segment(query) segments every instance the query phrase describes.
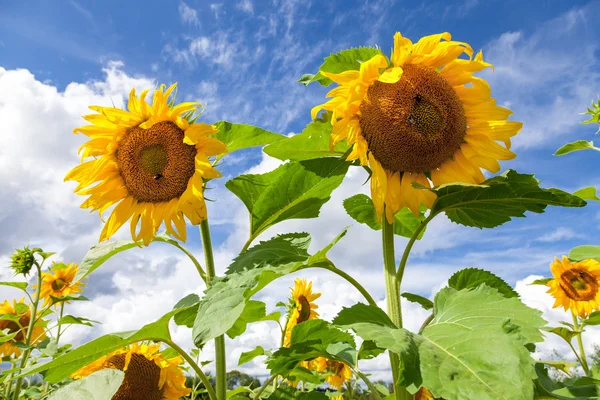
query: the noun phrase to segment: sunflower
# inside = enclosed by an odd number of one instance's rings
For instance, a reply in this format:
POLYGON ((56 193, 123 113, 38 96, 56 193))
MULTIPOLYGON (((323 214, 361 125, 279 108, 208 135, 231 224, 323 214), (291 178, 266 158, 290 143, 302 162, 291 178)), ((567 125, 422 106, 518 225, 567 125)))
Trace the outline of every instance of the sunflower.
POLYGON ((318 357, 311 361, 310 362, 310 369, 317 371, 317 372, 326 374, 326 380, 330 386, 340 391, 344 383, 352 379, 353 375, 351 370, 345 363, 327 359, 323 357, 318 357))
MULTIPOLYGON (((30 309, 24 302, 24 297, 20 301, 14 300, 12 304, 6 300, 0 304, 0 331, 5 331, 9 335, 16 334, 12 339, 0 344, 0 355, 9 357, 12 356, 19 357, 22 352, 21 348, 15 345, 17 342, 21 343, 25 343, 27 338, 28 330, 31 319, 31 313, 30 309)), ((30 344, 36 344, 46 338, 45 329, 46 321, 40 320, 34 324, 30 344)))
POLYGON ((563 306, 565 311, 571 309, 573 313, 582 318, 584 318, 594 311, 600 309, 600 263, 594 260, 590 259, 572 263, 565 255, 561 260, 555 257, 554 262, 551 263, 550 268, 554 278, 545 285, 550 287, 547 293, 550 293, 555 299, 554 308, 563 306))
POLYGON ((316 319, 320 316, 315 310, 319 307, 313 302, 321 296, 321 293, 312 293, 312 282, 307 283, 305 279, 296 278, 290 301, 289 318, 286 328, 284 343, 284 347, 289 347, 293 328, 298 324, 308 320, 316 319))
POLYGON ((394 37, 394 46, 390 60, 381 53, 362 63, 359 70, 350 70, 335 74, 322 71, 320 73, 340 85, 327 93, 331 100, 312 109, 313 120, 321 110, 332 111, 332 147, 345 138, 352 149, 347 160, 359 160, 362 166, 369 165, 371 172, 371 195, 379 218, 385 207, 387 220, 391 223, 395 213, 405 206, 418 216, 421 203, 430 209, 436 198, 434 193, 414 187, 413 183, 428 188, 452 182, 478 184, 485 180, 480 167, 494 173, 500 170, 499 160, 509 160, 516 156, 510 149, 510 138, 518 133, 523 124, 506 120, 512 112, 496 105, 487 82, 472 74, 492 65, 484 61, 480 51, 473 60, 473 50, 468 44, 451 40, 449 33, 426 36, 414 44, 398 32, 394 37), (457 58, 464 53, 469 59, 457 58))
MULTIPOLYGON (((73 263, 66 264, 60 263, 53 263, 52 272, 46 272, 42 273, 42 280, 40 297, 44 299, 44 307, 52 303, 52 297, 60 298, 66 296, 77 294, 82 292, 82 287, 85 285, 81 282, 72 283, 78 270, 78 265, 73 263)), ((37 284, 31 287, 36 288, 37 284)))
POLYGON ((186 380, 182 370, 179 366, 184 360, 179 356, 167 360, 159 351, 160 344, 135 344, 116 351, 105 356, 82 368, 70 376, 75 379, 80 379, 102 369, 112 368, 125 372, 124 380, 112 400, 177 400, 181 397, 189 395, 191 391, 185 385, 186 380))
POLYGON ((169 234, 182 241, 186 240, 186 225, 184 216, 193 224, 198 224, 207 217, 205 201, 203 195, 203 180, 222 176, 207 157, 225 153, 227 147, 219 140, 209 137, 218 131, 214 126, 201 123, 192 123, 187 120, 201 105, 196 102, 187 102, 175 105, 173 99, 169 99, 177 84, 173 84, 165 92, 165 84, 154 90, 152 105, 146 101, 147 90, 137 97, 134 89, 130 92, 127 110, 95 106, 89 107, 98 113, 82 117, 92 124, 74 129, 74 133, 82 133, 92 139, 80 148, 82 164, 72 169, 64 179, 79 182, 75 190, 77 194, 89 196, 81 207, 99 211, 100 217, 109 208, 116 204, 105 224, 100 236, 100 241, 107 240, 129 219, 132 238, 137 241, 141 240, 148 245, 163 222, 169 234), (94 159, 84 161, 88 156, 94 159))
POLYGON ((435 398, 431 392, 427 389, 423 387, 415 394, 414 400, 435 400, 435 398))

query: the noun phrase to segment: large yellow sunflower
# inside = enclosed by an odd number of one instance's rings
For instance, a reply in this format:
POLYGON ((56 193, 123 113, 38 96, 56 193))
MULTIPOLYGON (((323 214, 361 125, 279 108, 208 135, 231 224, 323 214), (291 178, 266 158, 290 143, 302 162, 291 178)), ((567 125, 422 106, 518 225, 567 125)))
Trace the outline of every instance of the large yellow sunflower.
MULTIPOLYGON (((81 293, 84 285, 82 282, 72 283, 78 270, 78 265, 73 263, 66 264, 60 263, 55 263, 52 268, 51 272, 46 272, 42 273, 42 280, 40 297, 44 299, 44 307, 52 303, 52 300, 51 296, 58 298, 81 293)), ((31 287, 36 288, 37 284, 31 287)))
POLYGON ((200 104, 195 102, 187 102, 175 105, 170 97, 177 84, 166 89, 164 84, 154 91, 151 105, 146 100, 148 89, 137 98, 134 89, 130 93, 127 110, 95 106, 89 107, 98 114, 85 115, 84 119, 93 124, 74 129, 74 133, 83 133, 92 139, 80 148, 83 163, 71 170, 64 179, 79 182, 75 190, 77 194, 90 196, 81 206, 102 213, 116 204, 104 226, 99 241, 107 240, 130 218, 131 235, 134 240, 141 240, 148 245, 164 221, 168 233, 181 240, 186 240, 186 226, 184 215, 193 224, 198 224, 206 218, 206 207, 203 195, 203 180, 222 176, 213 166, 208 157, 226 152, 226 146, 219 140, 209 137, 217 132, 216 127, 206 124, 189 122, 185 117, 196 111, 200 104))
POLYGON ((180 397, 189 395, 191 390, 185 386, 185 378, 182 369, 178 366, 184 362, 180 356, 168 360, 159 352, 160 344, 140 344, 136 343, 107 355, 82 368, 71 375, 73 379, 81 379, 99 370, 108 368, 117 369, 125 372, 124 380, 112 400, 179 400, 180 397))
POLYGON ((564 255, 560 261, 557 257, 551 264, 550 268, 554 278, 545 285, 550 287, 547 293, 550 293, 555 299, 554 308, 563 306, 565 311, 569 309, 579 317, 584 318, 594 311, 600 309, 600 263, 591 259, 573 263, 564 255))
MULTIPOLYGON (((0 315, 12 316, 11 319, 0 317, 0 331, 7 330, 7 335, 16 334, 12 339, 0 344, 0 355, 11 357, 12 356, 19 357, 22 352, 21 348, 15 345, 18 342, 25 343, 28 332, 28 328, 31 320, 31 313, 30 309, 24 302, 24 298, 18 301, 14 299, 12 304, 6 300, 0 304, 0 315)), ((34 345, 46 338, 45 331, 45 326, 48 321, 40 320, 35 323, 32 332, 30 344, 34 345)))
POLYGON ((288 347, 290 343, 292 330, 297 324, 309 320, 316 319, 320 316, 315 310, 319 307, 313 302, 321 296, 321 293, 312 293, 312 282, 308 282, 304 279, 297 278, 295 281, 295 285, 292 291, 292 295, 290 299, 291 306, 289 312, 289 319, 286 328, 284 343, 284 347, 288 347))
POLYGON ((485 179, 480 167, 494 173, 500 170, 499 160, 513 159, 516 155, 509 150, 511 137, 518 133, 522 126, 520 122, 506 121, 512 112, 496 105, 487 82, 481 78, 473 77, 473 73, 491 66, 483 60, 481 51, 473 58, 473 50, 468 44, 451 40, 451 34, 445 33, 423 37, 416 44, 396 32, 391 59, 379 54, 362 63, 359 70, 349 70, 336 74, 323 71, 320 73, 340 85, 328 93, 329 101, 312 109, 313 120, 321 109, 332 111, 332 147, 345 138, 352 147, 348 160, 360 160, 361 165, 369 165, 372 171, 371 194, 378 216, 382 216, 385 205, 387 219, 391 223, 394 214, 406 205, 415 215, 419 213, 421 203, 430 208, 437 197, 431 192, 413 187, 413 183, 428 187, 454 182, 477 184, 485 179), (465 53, 469 59, 457 58, 465 53))

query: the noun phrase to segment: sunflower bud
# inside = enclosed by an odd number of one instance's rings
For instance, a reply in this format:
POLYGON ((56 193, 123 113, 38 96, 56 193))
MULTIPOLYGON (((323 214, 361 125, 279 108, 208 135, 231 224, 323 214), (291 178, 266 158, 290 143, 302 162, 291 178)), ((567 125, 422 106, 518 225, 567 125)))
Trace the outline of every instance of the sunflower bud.
POLYGON ((26 246, 25 248, 21 249, 14 249, 17 251, 11 257, 11 263, 10 268, 14 270, 16 275, 20 274, 27 275, 30 271, 33 266, 35 261, 34 254, 34 250, 30 249, 26 246))

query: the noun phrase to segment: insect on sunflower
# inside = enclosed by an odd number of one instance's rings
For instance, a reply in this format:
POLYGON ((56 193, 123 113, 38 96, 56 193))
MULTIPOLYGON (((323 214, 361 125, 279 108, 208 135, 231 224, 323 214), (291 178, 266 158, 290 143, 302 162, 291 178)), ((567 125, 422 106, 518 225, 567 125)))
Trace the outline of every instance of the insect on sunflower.
POLYGON ((186 102, 175 105, 171 95, 177 84, 173 84, 167 90, 164 84, 154 91, 151 104, 146 101, 147 90, 137 97, 134 89, 130 92, 127 110, 108 107, 91 106, 97 113, 82 117, 92 124, 74 129, 74 133, 82 133, 91 139, 80 148, 82 164, 71 170, 64 179, 79 182, 75 190, 77 194, 89 196, 81 207, 99 211, 100 215, 109 208, 116 205, 107 219, 100 236, 100 241, 108 240, 128 219, 133 240, 141 240, 148 245, 164 221, 167 233, 185 242, 186 236, 185 216, 194 226, 206 219, 207 215, 203 191, 204 180, 221 177, 208 158, 226 152, 226 145, 212 137, 217 131, 214 126, 202 123, 193 123, 187 120, 201 105, 196 102, 186 102))
POLYGON ((492 65, 484 61, 481 51, 473 58, 473 49, 467 43, 452 41, 449 33, 426 36, 414 44, 398 32, 394 37, 394 45, 390 59, 380 53, 362 63, 359 70, 350 70, 339 73, 319 72, 339 85, 328 93, 331 100, 312 109, 313 120, 321 110, 332 111, 332 147, 345 138, 352 149, 347 160, 359 160, 361 165, 371 167, 371 194, 378 217, 382 215, 385 206, 387 220, 391 223, 395 214, 405 206, 415 214, 419 214, 421 203, 430 209, 437 197, 431 192, 414 187, 415 183, 427 188, 453 182, 477 184, 485 180, 481 167, 495 174, 500 168, 499 160, 509 160, 516 156, 510 149, 511 137, 517 134, 523 124, 506 120, 513 112, 497 105, 487 81, 472 75, 492 65), (458 57, 467 54, 468 59, 458 57))

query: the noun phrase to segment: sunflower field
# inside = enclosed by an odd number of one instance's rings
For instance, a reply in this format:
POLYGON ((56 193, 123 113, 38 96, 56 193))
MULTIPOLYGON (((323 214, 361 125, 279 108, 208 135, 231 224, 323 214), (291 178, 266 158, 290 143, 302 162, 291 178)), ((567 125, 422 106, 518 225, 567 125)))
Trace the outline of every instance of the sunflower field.
MULTIPOLYGON (((59 260, 53 252, 26 243, 12 255, 9 266, 19 279, 0 283, 21 291, 23 297, 0 302, 0 399, 105 400, 250 399, 507 400, 600 398, 600 368, 584 344, 594 340, 585 329, 600 324, 600 243, 583 242, 567 254, 549 254, 547 277, 535 280, 564 312, 564 321, 552 325, 542 318, 542 312, 525 304, 517 291, 500 276, 482 268, 461 268, 430 298, 401 290, 411 276, 411 252, 438 216, 479 231, 481 237, 494 228, 552 207, 593 207, 599 199, 593 186, 572 192, 548 187, 533 176, 510 169, 502 171, 500 163, 517 157, 510 144, 524 124, 511 119, 513 111, 497 104, 489 83, 477 74, 495 66, 467 43, 454 40, 447 32, 411 39, 396 32, 390 53, 376 47, 352 48, 327 55, 317 72, 297 77, 307 93, 317 85, 329 87, 327 97, 313 104, 308 124, 300 134, 288 136, 243 123, 206 121, 201 103, 179 100, 176 83, 130 92, 125 108, 92 104, 83 124, 72 131, 88 140, 79 149, 80 162, 63 179, 83 201, 81 207, 98 214, 102 230, 82 260, 59 260), (92 315, 76 316, 70 310, 76 302, 87 301, 86 288, 109 259, 155 246, 171 246, 190 260, 206 290, 184 294, 167 314, 135 330, 109 333, 74 347, 62 336, 70 327, 101 324, 92 315), (222 177, 220 167, 235 160, 233 153, 255 147, 281 163, 268 173, 234 175, 223 184, 246 207, 249 229, 243 246, 228 265, 220 265, 214 254, 210 208, 226 214, 229 206, 210 196, 212 185, 222 177), (295 231, 269 236, 262 233, 287 220, 319 218, 324 205, 353 169, 368 172, 368 195, 359 188, 341 204, 352 224, 368 226, 372 235, 361 243, 345 243, 348 226, 323 247, 310 252, 311 235, 295 231), (259 292, 267 293, 284 275, 318 270, 334 275, 351 286, 360 300, 339 310, 331 321, 320 318, 321 294, 329 290, 306 278, 296 278, 287 298, 276 299, 278 308, 268 312, 266 304, 255 297, 259 292), (330 254, 339 245, 360 248, 374 243, 381 248, 382 262, 370 267, 384 273, 385 299, 378 298, 330 254), (227 362, 226 338, 243 337, 252 324, 269 320, 277 338, 268 349, 261 346, 240 354, 237 366, 227 362), (566 342, 573 353, 551 361, 537 357, 535 347, 552 336, 566 342), (255 380, 232 372, 258 357, 264 357, 269 377, 255 380), (425 315, 418 330, 407 330, 401 299, 419 305, 425 315), (387 380, 378 381, 361 367, 363 362, 385 357, 387 380), (195 348, 186 348, 172 331, 175 326, 189 328, 195 348), (203 250, 197 254, 185 244, 198 228, 203 250), (125 230, 128 240, 114 240, 115 233, 125 230), (203 352, 214 348, 214 359, 205 360, 203 352), (396 245, 395 238, 405 238, 403 248, 396 245)), ((556 156, 577 157, 577 151, 600 149, 584 139, 558 148, 556 156)), ((585 124, 600 124, 600 100, 587 109, 585 124)))

